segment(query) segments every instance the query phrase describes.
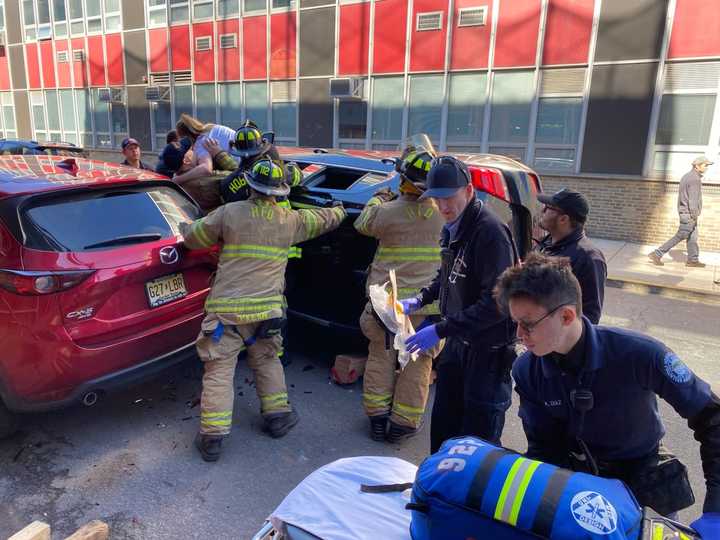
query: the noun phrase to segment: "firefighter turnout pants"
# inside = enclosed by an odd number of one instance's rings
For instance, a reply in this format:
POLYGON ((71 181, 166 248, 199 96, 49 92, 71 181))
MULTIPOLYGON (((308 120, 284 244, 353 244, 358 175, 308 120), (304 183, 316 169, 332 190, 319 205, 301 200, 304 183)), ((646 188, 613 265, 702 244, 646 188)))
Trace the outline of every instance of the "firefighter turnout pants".
MULTIPOLYGON (((225 325, 219 340, 214 334, 220 321, 213 315, 208 315, 202 323, 202 329, 196 343, 198 354, 204 365, 204 370, 201 400, 201 416, 200 433, 206 435, 228 435, 232 426, 234 391, 234 377, 238 354, 246 349, 245 342, 255 335, 259 322, 241 325, 225 325)), ((247 361, 254 374, 256 389, 261 405, 261 414, 265 416, 290 411, 284 373, 279 357, 282 347, 282 339, 280 335, 267 339, 258 339, 247 348, 247 361)))
MULTIPOLYGON (((369 340, 368 357, 364 374, 363 403, 366 414, 371 417, 389 415, 390 421, 396 424, 412 428, 419 427, 423 418, 428 397, 433 358, 438 355, 443 345, 442 341, 432 349, 419 355, 416 361, 410 361, 404 369, 397 371, 397 354, 390 342, 390 350, 386 349, 386 331, 374 317, 372 305, 368 302, 360 318, 360 325, 363 333, 369 340)), ((411 321, 415 329, 423 320, 425 315, 411 316, 411 321)))

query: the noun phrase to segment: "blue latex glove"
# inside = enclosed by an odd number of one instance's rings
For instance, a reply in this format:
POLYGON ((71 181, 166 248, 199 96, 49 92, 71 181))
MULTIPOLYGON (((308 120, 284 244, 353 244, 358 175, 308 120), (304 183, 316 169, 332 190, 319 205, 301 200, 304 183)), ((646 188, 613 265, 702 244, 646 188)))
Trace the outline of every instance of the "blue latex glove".
POLYGON ((700 535, 703 540, 711 540, 720 538, 720 513, 714 512, 705 512, 700 518, 689 525, 700 535))
POLYGON ((410 299, 400 300, 403 308, 403 312, 408 315, 420 309, 422 306, 418 298, 408 298, 410 299))
POLYGON ((418 351, 423 352, 428 350, 435 346, 440 340, 440 338, 437 333, 435 324, 433 324, 424 328, 406 340, 406 349, 411 353, 418 351))

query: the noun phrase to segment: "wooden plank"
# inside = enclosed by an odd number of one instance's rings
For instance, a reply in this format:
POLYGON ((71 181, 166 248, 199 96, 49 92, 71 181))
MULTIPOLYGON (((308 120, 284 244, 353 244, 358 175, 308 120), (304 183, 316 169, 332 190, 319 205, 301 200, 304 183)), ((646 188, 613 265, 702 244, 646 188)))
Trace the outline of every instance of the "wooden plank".
POLYGON ((40 521, 36 521, 22 529, 7 540, 50 540, 50 536, 51 530, 49 525, 40 521))
POLYGON ((109 535, 109 526, 105 523, 98 520, 94 520, 82 527, 73 534, 64 540, 107 540, 109 535))

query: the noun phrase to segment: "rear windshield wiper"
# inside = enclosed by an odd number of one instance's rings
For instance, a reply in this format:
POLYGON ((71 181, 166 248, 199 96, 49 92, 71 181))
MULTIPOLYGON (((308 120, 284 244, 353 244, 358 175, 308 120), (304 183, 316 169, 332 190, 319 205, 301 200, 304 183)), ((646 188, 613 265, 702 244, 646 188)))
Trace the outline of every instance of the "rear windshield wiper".
POLYGON ((153 233, 149 234, 144 234, 128 235, 114 238, 84 246, 83 249, 90 249, 104 247, 108 247, 118 245, 138 243, 148 242, 158 240, 162 238, 162 234, 158 233, 153 233))

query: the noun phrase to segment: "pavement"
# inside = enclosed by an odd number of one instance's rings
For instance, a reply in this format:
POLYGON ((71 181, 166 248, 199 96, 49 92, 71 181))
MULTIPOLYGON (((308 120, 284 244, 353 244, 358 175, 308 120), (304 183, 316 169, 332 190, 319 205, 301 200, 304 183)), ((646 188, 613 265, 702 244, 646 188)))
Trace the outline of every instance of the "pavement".
POLYGON ((700 260, 706 264, 706 268, 690 268, 685 266, 687 255, 683 249, 673 249, 663 257, 664 266, 657 266, 650 261, 647 255, 658 246, 645 245, 613 240, 593 238, 592 242, 604 253, 608 268, 608 284, 612 286, 671 296, 720 302, 720 284, 716 284, 715 280, 720 281, 720 253, 700 251, 700 260))

